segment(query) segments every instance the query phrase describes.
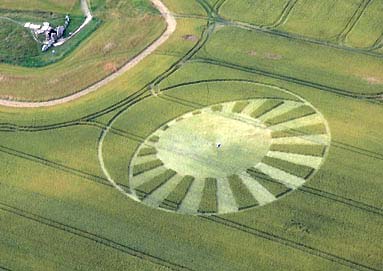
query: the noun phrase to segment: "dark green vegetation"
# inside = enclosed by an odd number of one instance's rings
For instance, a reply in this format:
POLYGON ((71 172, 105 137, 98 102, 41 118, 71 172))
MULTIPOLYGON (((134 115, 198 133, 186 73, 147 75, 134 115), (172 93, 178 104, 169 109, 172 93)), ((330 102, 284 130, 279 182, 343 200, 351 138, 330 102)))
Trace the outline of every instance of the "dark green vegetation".
MULTIPOLYGON (((297 136, 311 134, 320 135, 318 134, 323 134, 327 131, 326 130, 325 126, 322 124, 312 124, 314 125, 309 125, 296 128, 279 131, 273 131, 272 133, 272 137, 275 138, 297 136)), ((315 146, 308 146, 315 149, 315 146)))
POLYGON ((179 205, 186 195, 191 185, 194 180, 194 177, 189 176, 185 176, 172 192, 166 197, 166 202, 167 204, 160 207, 171 209, 173 210, 178 209, 179 205))
POLYGON ((270 150, 275 151, 279 151, 291 153, 301 154, 305 155, 322 156, 325 150, 324 146, 318 145, 311 146, 309 145, 281 145, 275 144, 271 146, 270 150))
POLYGON ((236 175, 233 175, 228 178, 230 186, 233 192, 233 195, 238 205, 239 209, 239 210, 248 208, 256 206, 258 204, 248 189, 243 183, 240 177, 236 175))
POLYGON ((172 170, 166 170, 165 172, 155 177, 154 178, 138 187, 137 190, 143 193, 143 197, 144 197, 152 192, 168 181, 170 179, 176 174, 176 172, 172 170))
POLYGON ((307 178, 312 173, 314 169, 306 166, 300 165, 295 164, 290 162, 279 159, 267 157, 266 157, 261 161, 264 163, 284 171, 302 178, 307 178))
POLYGON ((240 101, 242 102, 237 102, 234 106, 232 110, 233 113, 241 113, 246 106, 248 105, 248 102, 244 101, 240 101))
MULTIPOLYGON (((19 270, 276 270, 382 270, 383 202, 382 168, 383 164, 383 109, 380 96, 381 65, 379 1, 336 1, 341 21, 328 20, 327 12, 334 1, 297 1, 290 14, 283 15, 286 21, 282 29, 241 30, 236 27, 212 28, 218 17, 218 6, 223 3, 221 13, 226 17, 237 8, 235 20, 258 24, 273 24, 290 1, 256 1, 267 4, 274 3, 278 9, 268 9, 262 19, 253 16, 245 1, 235 0, 219 1, 165 0, 172 11, 190 18, 179 18, 176 33, 164 46, 131 71, 97 92, 72 103, 48 109, 19 109, 1 108, 0 124, 0 269, 19 270), (330 126, 332 139, 327 158, 317 173, 299 189, 268 205, 222 216, 200 217, 174 214, 147 207, 128 198, 111 186, 100 168, 97 148, 101 133, 114 116, 121 116, 113 124, 103 144, 104 162, 114 180, 127 190, 129 161, 143 140, 164 123, 192 110, 222 102, 258 97, 277 98, 293 98, 268 86, 282 87, 302 96, 323 114, 330 126), (333 39, 327 45, 330 35, 349 32, 345 46, 333 39), (147 91, 154 82, 161 94, 155 98, 147 91), (266 53, 283 55, 282 59, 266 59, 266 53), (357 47, 368 47, 377 41, 375 48, 368 50, 349 47, 353 43, 357 47), (347 26, 354 14, 359 17, 354 26, 347 26), (194 35, 196 40, 184 40, 184 35, 194 35), (255 60, 251 60, 248 50, 255 50, 255 60), (206 19, 195 19, 196 14, 206 19), (328 31, 320 35, 321 28, 328 31), (197 52, 205 58, 196 57, 197 52)), ((272 145, 273 150, 322 156, 324 148, 305 145, 272 145)), ((167 196, 169 206, 175 208, 194 180, 190 177, 180 182, 176 193, 167 196)), ((25 75, 2 68, 0 75, 0 88, 3 92, 5 81, 25 75)), ((255 174, 261 183, 276 194, 280 191, 277 185, 268 185, 267 180, 249 170, 249 174, 255 174)), ((107 62, 111 56, 126 55, 123 49, 105 57, 107 62)), ((100 0, 90 2, 102 11, 104 2, 100 0)), ((32 77, 20 90, 25 90, 34 82, 32 77)), ((95 34, 102 29, 112 32, 103 23, 95 34)), ((43 76, 57 71, 47 69, 43 76)), ((33 91, 39 86, 30 86, 33 91)))
POLYGON ((286 187, 276 180, 254 168, 250 168, 252 169, 248 169, 247 173, 255 179, 264 187, 271 193, 277 197, 281 196, 290 191, 291 190, 286 188, 286 187))
POLYGON ((154 160, 152 161, 140 164, 134 166, 133 171, 133 175, 138 175, 155 168, 162 166, 164 164, 159 160, 154 160))
POLYGON ((209 178, 205 180, 203 195, 200 203, 199 210, 203 213, 213 213, 217 212, 217 180, 212 178, 209 178))
POLYGON ((12 61, 16 61, 18 59, 24 59, 29 57, 32 55, 36 55, 39 49, 37 44, 34 40, 31 34, 22 26, 12 21, 5 19, 0 19, 0 62, 12 61))
POLYGON ((265 122, 269 125, 274 125, 288 121, 308 116, 315 113, 315 111, 309 106, 301 106, 297 108, 289 111, 285 113, 268 120, 265 122))
POLYGON ((256 110, 251 113, 251 116, 254 118, 258 118, 277 107, 283 104, 283 101, 271 99, 269 100, 268 100, 259 107, 256 110))
MULTIPOLYGON (((30 30, 23 27, 26 22, 41 23, 46 21, 51 23, 54 26, 63 25, 66 14, 55 13, 43 11, 28 11, 0 9, 1 40, 0 45, 0 63, 4 63, 32 67, 44 66, 58 61, 75 49, 80 43, 93 32, 102 21, 96 18, 71 40, 61 46, 54 48, 55 53, 41 51, 42 42, 46 38, 40 35, 38 43, 34 38, 30 30)), ((83 23, 84 17, 77 15, 71 15, 71 21, 65 33, 64 37, 68 36, 70 32, 73 32, 83 23)), ((79 5, 76 5, 78 10, 73 10, 74 14, 81 13, 79 5)))
POLYGON ((149 148, 145 148, 141 149, 139 153, 138 152, 138 156, 142 156, 153 155, 157 153, 156 149, 155 148, 147 147, 149 148))

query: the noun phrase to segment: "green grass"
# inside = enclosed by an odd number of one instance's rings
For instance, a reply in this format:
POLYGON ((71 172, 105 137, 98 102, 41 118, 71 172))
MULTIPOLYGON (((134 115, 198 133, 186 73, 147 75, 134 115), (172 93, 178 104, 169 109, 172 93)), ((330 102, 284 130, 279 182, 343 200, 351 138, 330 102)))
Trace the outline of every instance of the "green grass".
POLYGON ((37 55, 38 53, 38 46, 29 32, 20 25, 17 24, 8 20, 0 19, 0 62, 8 62, 16 61, 19 59, 23 59, 27 57, 37 55))
POLYGON ((6 132, 1 133, 1 139, 0 148, 5 152, 10 153, 11 157, 22 157, 27 160, 34 161, 35 165, 41 163, 53 168, 59 168, 66 167, 65 171, 69 171, 75 174, 87 173, 92 179, 93 177, 102 179, 103 175, 99 165, 94 147, 97 143, 97 138, 100 132, 99 128, 87 126, 75 126, 62 129, 57 129, 35 132, 6 132), (73 172, 74 168, 78 172, 73 172))
POLYGON ((222 5, 220 14, 226 18, 250 23, 258 25, 271 25, 278 20, 288 0, 274 0, 276 1, 260 0, 251 1, 245 0, 228 0, 222 5))
POLYGON ((251 207, 258 205, 258 203, 252 195, 248 189, 243 183, 239 176, 237 175, 233 175, 228 177, 229 182, 230 186, 231 189, 236 202, 239 210, 245 209, 251 207))
POLYGON ((87 268, 95 270, 122 268, 132 270, 170 270, 159 265, 141 260, 133 256, 121 252, 117 252, 111 248, 102 248, 96 245, 90 240, 79 238, 75 238, 64 231, 58 231, 58 230, 21 217, 15 216, 0 210, 0 214, 3 219, 0 227, 2 234, 2 248, 0 249, 2 257, 2 265, 9 266, 13 268, 23 270, 28 269, 32 270, 45 269, 49 269, 53 270, 62 269, 73 270, 84 267, 83 258, 93 259, 87 264, 87 268), (53 242, 46 242, 43 247, 39 244, 38 236, 49 236, 53 242), (36 259, 40 253, 45 256, 38 261, 36 259), (54 262, 50 259, 58 258, 58 254, 62 256, 54 262), (68 242, 72 244, 70 247, 67 246, 68 242), (22 250, 17 246, 23 246, 22 250), (14 261, 16 256, 19 260, 14 261), (4 246, 8 247, 5 251, 4 246), (82 257, 77 256, 82 254, 82 257))
POLYGON ((204 185, 203 194, 199 207, 199 212, 206 213, 215 213, 218 211, 217 200, 217 180, 213 178, 207 178, 204 185))
POLYGON ((190 14, 195 15, 206 16, 206 13, 202 6, 197 3, 197 1, 181 0, 164 0, 164 2, 168 8, 177 14, 190 14))

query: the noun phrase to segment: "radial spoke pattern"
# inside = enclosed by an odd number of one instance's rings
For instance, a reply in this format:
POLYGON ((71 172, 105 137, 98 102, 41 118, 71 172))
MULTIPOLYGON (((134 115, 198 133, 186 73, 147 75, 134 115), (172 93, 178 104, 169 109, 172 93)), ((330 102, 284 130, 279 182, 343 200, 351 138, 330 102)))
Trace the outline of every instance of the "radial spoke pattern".
POLYGON ((158 129, 136 151, 129 168, 130 181, 129 186, 143 203, 149 206, 185 214, 204 215, 230 213, 270 203, 301 186, 322 165, 330 140, 326 120, 310 105, 300 101, 266 98, 222 103, 188 113, 169 122, 158 129), (164 138, 177 132, 177 125, 182 125, 181 134, 176 134, 167 146, 164 138), (227 133, 221 127, 226 125, 226 121, 231 125, 239 125, 227 133), (175 162, 169 163, 165 158, 175 155, 175 162), (256 154, 263 150, 261 158, 251 154, 253 148, 256 154), (194 123, 198 126, 188 129, 188 123, 194 123), (210 131, 209 126, 203 127, 206 115, 206 123, 215 131, 210 131), (193 145, 187 150, 183 143, 193 145), (235 136, 244 136, 244 137, 235 141, 235 136), (260 140, 251 140, 258 136, 260 140), (201 129, 195 129, 201 124, 201 129), (231 141, 226 140, 230 137, 231 141))

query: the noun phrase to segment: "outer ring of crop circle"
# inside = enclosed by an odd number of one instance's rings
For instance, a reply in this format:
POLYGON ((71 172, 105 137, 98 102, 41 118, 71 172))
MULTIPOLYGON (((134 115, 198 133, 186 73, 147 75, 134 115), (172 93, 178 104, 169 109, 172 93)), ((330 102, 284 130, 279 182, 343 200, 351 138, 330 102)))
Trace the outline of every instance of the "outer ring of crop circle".
MULTIPOLYGON (((109 121, 107 125, 102 131, 99 138, 97 151, 98 153, 98 159, 102 170, 104 174, 107 179, 112 185, 114 187, 123 194, 130 199, 134 200, 143 204, 139 198, 133 193, 128 192, 116 182, 110 174, 105 164, 103 156, 103 143, 107 135, 115 122, 127 111, 133 107, 140 105, 141 101, 135 103, 131 106, 120 111, 109 121)), ((331 132, 327 121, 319 110, 309 102, 305 99, 299 95, 294 93, 291 91, 281 87, 269 84, 266 84, 254 81, 231 80, 240 83, 249 84, 266 87, 286 93, 294 97, 300 101, 304 104, 308 105, 322 118, 328 137, 328 145, 326 146, 320 166, 316 169, 313 172, 306 180, 307 183, 317 172, 322 166, 327 157, 329 150, 331 146, 331 132)), ((167 212, 179 214, 180 213, 176 212, 161 208, 151 208, 167 212)), ((134 156, 139 148, 141 144, 139 144, 136 149, 129 162, 129 169, 132 160, 134 156)), ((200 82, 191 82, 190 86, 191 85, 196 84, 200 84, 200 82)), ((209 83, 215 83, 220 80, 213 80, 209 83)), ((247 211, 248 209, 236 211, 239 212, 247 211)), ((252 207, 251 209, 261 207, 263 206, 252 207)), ((284 197, 291 192, 289 192, 280 198, 284 197)), ((151 96, 147 98, 155 98, 157 97, 151 96)), ((214 104, 203 106, 208 107, 214 104)), ((183 115, 183 114, 174 118, 175 119, 183 115)), ((199 110, 197 108, 193 110, 199 110)), ((172 120, 166 121, 168 122, 172 120)))

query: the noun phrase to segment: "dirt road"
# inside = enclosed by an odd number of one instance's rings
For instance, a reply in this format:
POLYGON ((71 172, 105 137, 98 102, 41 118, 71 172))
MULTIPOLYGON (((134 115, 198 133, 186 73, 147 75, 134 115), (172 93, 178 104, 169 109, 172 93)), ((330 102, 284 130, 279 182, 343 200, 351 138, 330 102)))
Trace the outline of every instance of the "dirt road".
MULTIPOLYGON (((145 58, 151 54, 169 38, 173 34, 176 29, 177 23, 174 17, 170 12, 166 6, 159 0, 150 0, 153 4, 160 12, 165 19, 167 24, 167 28, 165 32, 159 38, 143 51, 138 55, 132 59, 117 71, 95 84, 90 86, 85 89, 81 91, 65 97, 52 100, 44 102, 28 102, 12 101, 8 100, 0 99, 0 106, 23 108, 31 108, 48 107, 66 103, 77 99, 95 91, 102 87, 106 85, 110 82, 123 74, 135 66, 139 63, 145 58)), ((89 14, 90 12, 88 8, 89 14)))

